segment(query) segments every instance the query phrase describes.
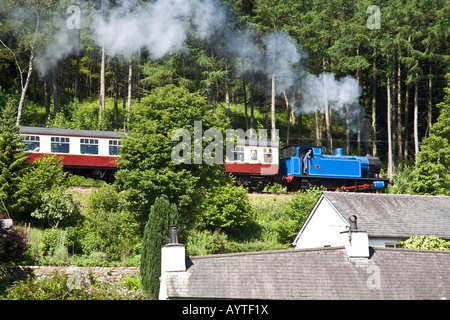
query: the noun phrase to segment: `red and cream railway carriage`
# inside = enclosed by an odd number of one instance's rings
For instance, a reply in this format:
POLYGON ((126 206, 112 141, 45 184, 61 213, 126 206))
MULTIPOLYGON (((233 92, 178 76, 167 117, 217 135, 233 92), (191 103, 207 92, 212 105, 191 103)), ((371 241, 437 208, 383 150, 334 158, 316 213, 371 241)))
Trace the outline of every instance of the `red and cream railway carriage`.
POLYGON ((273 184, 278 174, 279 164, 279 146, 277 141, 273 141, 262 139, 240 139, 234 149, 233 156, 226 159, 225 164, 226 172, 231 173, 236 177, 236 184, 245 186, 257 190, 261 190, 268 185, 273 184))
POLYGON ((64 170, 69 172, 106 179, 110 179, 117 168, 117 163, 122 137, 120 133, 109 131, 79 130, 35 127, 21 127, 20 132, 26 144, 26 151, 30 152, 29 158, 33 160, 47 154, 55 154, 63 159, 63 164, 64 170))

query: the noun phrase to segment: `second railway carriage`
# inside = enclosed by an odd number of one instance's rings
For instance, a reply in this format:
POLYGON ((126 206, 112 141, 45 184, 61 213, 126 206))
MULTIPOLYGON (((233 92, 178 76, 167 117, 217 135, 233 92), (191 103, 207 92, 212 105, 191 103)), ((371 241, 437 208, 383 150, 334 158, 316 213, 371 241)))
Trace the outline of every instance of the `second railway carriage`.
POLYGON ((82 175, 95 177, 110 180, 117 169, 117 163, 122 136, 118 132, 108 131, 80 130, 51 128, 31 127, 21 126, 20 132, 26 145, 26 151, 30 152, 29 156, 32 160, 41 157, 46 154, 55 154, 63 159, 63 166, 65 171, 82 175))
POLYGON ((238 144, 234 147, 232 156, 227 158, 225 162, 225 168, 226 172, 231 173, 235 178, 236 184, 245 186, 257 190, 261 190, 266 186, 272 184, 275 180, 278 173, 279 155, 279 146, 277 141, 270 141, 263 139, 239 139, 238 144))

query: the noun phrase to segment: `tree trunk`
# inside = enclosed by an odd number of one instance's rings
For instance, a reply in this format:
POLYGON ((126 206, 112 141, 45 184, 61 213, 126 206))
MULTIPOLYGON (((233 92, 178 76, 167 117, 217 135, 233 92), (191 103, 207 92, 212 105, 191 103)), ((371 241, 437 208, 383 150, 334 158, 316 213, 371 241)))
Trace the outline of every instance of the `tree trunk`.
MULTIPOLYGON (((327 90, 326 75, 324 71, 324 78, 323 76, 324 86, 324 101, 325 121, 326 127, 327 141, 327 145, 329 150, 331 151, 333 147, 332 140, 331 123, 329 106, 328 101, 327 90)), ((324 70, 325 72, 325 60, 323 60, 323 64, 324 70)))
POLYGON ((77 102, 79 98, 79 80, 80 60, 80 50, 81 34, 81 30, 79 29, 77 29, 77 45, 76 58, 76 62, 74 90, 74 98, 77 102))
POLYGON ((372 130, 372 154, 373 156, 377 156, 377 142, 376 121, 376 95, 377 79, 375 71, 376 69, 376 59, 374 55, 373 61, 373 65, 372 84, 372 114, 371 118, 372 130))
POLYGON ((432 70, 431 63, 429 67, 428 87, 428 100, 427 102, 428 106, 427 111, 427 130, 428 136, 431 135, 432 119, 432 70))
POLYGON ((400 62, 397 62, 397 135, 396 133, 397 139, 398 155, 398 159, 401 160, 403 156, 402 132, 402 122, 401 111, 402 107, 401 102, 401 67, 400 62))
POLYGON ((316 141, 316 145, 320 146, 321 144, 321 137, 319 125, 319 112, 317 107, 316 106, 315 113, 315 123, 316 141))
MULTIPOLYGON (((35 52, 35 48, 36 40, 31 43, 30 49, 31 47, 30 56, 28 70, 27 78, 24 85, 23 82, 22 72, 20 66, 16 60, 16 63, 19 69, 22 89, 21 96, 18 109, 16 124, 18 126, 20 125, 21 117, 26 95, 28 89, 32 74, 33 70, 33 65, 35 52)), ((39 29, 40 21, 40 17, 38 12, 36 12, 36 18, 35 37, 37 34, 39 29)), ((6 45, 2 42, 3 45, 12 52, 6 45)), ((16 59, 15 54, 13 54, 16 59)))
POLYGON ((415 90, 414 95, 414 140, 415 154, 416 156, 419 151, 419 146, 418 119, 418 73, 416 72, 415 90))
POLYGON ((228 62, 226 59, 225 64, 225 87, 226 93, 225 91, 226 107, 226 115, 227 119, 230 119, 230 103, 229 92, 228 73, 228 62))
POLYGON ((43 79, 44 91, 44 104, 46 112, 46 118, 47 122, 49 120, 50 112, 50 92, 48 80, 48 76, 45 76, 44 81, 43 79))
MULTIPOLYGON (((250 93, 251 94, 250 101, 250 105, 251 109, 250 114, 250 129, 253 129, 254 119, 254 86, 253 82, 251 82, 250 93)), ((250 137, 252 137, 253 130, 250 130, 250 137)))
POLYGON ((101 124, 105 110, 105 48, 103 43, 102 47, 101 60, 101 65, 100 86, 100 101, 99 120, 99 125, 101 128, 101 124))
POLYGON ((246 130, 250 129, 249 128, 248 113, 247 95, 246 92, 246 85, 245 72, 244 59, 242 56, 241 60, 242 66, 242 71, 243 77, 242 75, 243 89, 244 108, 245 110, 245 118, 246 130))
POLYGON ((275 110, 275 75, 272 75, 272 83, 271 102, 271 136, 273 141, 275 140, 276 136, 275 131, 276 127, 275 110))
POLYGON ((403 153, 404 151, 403 159, 407 160, 409 155, 409 110, 408 106, 409 102, 409 87, 407 84, 405 92, 404 117, 404 121, 405 129, 404 138, 404 142, 403 153))
POLYGON ((52 71, 52 86, 53 90, 54 108, 54 115, 56 116, 58 114, 59 110, 58 96, 57 79, 57 74, 56 65, 55 67, 52 71))
POLYGON ((388 145, 388 168, 387 173, 388 177, 392 177, 393 171, 393 160, 392 139, 391 118, 391 92, 389 74, 387 77, 387 82, 386 86, 387 92, 387 123, 388 145))
POLYGON ((132 77, 133 65, 131 57, 130 56, 128 75, 128 94, 127 113, 127 121, 128 125, 130 123, 131 105, 132 87, 132 77))
POLYGON ((117 130, 118 128, 118 95, 119 97, 118 82, 117 76, 118 68, 118 60, 117 55, 114 59, 114 129, 117 130))
POLYGON ((287 120, 286 124, 287 128, 286 136, 286 144, 289 145, 290 129, 290 114, 291 112, 289 103, 288 98, 286 91, 283 91, 285 101, 287 112, 287 120))

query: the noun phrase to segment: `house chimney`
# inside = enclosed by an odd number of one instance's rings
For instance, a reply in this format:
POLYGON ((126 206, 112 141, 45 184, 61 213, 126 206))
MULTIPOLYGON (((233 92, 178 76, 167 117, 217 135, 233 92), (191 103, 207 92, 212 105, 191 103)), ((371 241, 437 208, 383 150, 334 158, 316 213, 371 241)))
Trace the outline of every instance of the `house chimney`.
POLYGON ((177 243, 178 243, 177 228, 177 226, 175 225, 171 225, 170 228, 170 235, 169 242, 170 244, 177 243))
POLYGON ((186 266, 185 245, 178 243, 177 226, 171 224, 170 228, 170 232, 169 243, 165 245, 161 248, 161 269, 160 284, 159 299, 164 300, 168 298, 167 293, 166 275, 171 272, 186 272, 186 266))
POLYGON ((161 256, 161 269, 162 273, 169 272, 186 271, 185 254, 185 245, 178 243, 177 226, 170 226, 170 232, 169 243, 162 247, 161 256))
POLYGON ((343 242, 348 255, 349 259, 368 259, 369 255, 369 244, 368 235, 366 231, 357 229, 357 223, 356 225, 357 217, 353 215, 348 218, 350 226, 348 230, 340 232, 343 238, 343 242))
POLYGON ((357 219, 356 215, 353 215, 348 218, 350 225, 350 230, 357 230, 357 219))

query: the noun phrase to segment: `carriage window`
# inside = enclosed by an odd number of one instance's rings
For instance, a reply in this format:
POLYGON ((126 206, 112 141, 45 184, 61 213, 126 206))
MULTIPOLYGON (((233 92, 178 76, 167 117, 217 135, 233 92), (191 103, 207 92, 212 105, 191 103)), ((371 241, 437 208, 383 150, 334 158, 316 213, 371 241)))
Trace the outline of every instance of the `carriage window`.
POLYGON ((25 147, 25 151, 34 152, 39 152, 40 150, 40 137, 38 136, 26 136, 24 139, 25 147))
POLYGON ((254 161, 258 160, 257 149, 251 149, 251 160, 256 160, 254 161))
POLYGON ((69 153, 70 148, 69 146, 70 140, 69 138, 61 137, 51 137, 51 152, 56 153, 69 153))
POLYGON ((81 154, 98 154, 98 140, 96 139, 80 139, 80 148, 81 154))
POLYGON ((272 149, 270 148, 264 148, 264 162, 268 163, 272 163, 272 149))
POLYGON ((118 155, 120 150, 121 145, 121 141, 119 140, 109 140, 109 155, 118 155))

